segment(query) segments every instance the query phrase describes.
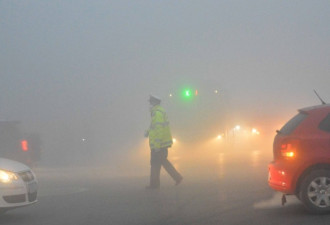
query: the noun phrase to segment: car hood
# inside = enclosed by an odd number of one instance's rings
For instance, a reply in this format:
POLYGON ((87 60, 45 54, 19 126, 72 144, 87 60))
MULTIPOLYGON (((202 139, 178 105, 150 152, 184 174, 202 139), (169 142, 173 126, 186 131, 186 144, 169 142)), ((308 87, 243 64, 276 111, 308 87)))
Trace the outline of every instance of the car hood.
POLYGON ((30 168, 23 164, 16 161, 11 160, 3 158, 0 158, 0 169, 1 169, 13 172, 18 172, 23 171, 30 170, 30 168))

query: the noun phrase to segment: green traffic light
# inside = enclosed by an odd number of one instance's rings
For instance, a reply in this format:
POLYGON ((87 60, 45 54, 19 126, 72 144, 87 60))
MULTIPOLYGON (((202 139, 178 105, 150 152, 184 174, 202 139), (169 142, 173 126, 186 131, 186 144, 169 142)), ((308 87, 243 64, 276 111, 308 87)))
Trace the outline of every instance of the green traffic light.
POLYGON ((194 98, 194 93, 192 89, 188 88, 184 89, 183 89, 181 93, 183 94, 181 95, 183 100, 185 101, 189 101, 189 102, 193 100, 194 98))

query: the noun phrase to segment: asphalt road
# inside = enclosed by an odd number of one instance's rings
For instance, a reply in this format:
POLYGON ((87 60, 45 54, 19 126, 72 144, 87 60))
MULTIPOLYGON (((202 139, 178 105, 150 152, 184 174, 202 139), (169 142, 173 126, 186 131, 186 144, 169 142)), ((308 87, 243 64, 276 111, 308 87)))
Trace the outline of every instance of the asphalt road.
POLYGON ((0 224, 51 225, 63 224, 68 225, 99 225, 172 224, 203 225, 210 224, 254 224, 258 225, 273 224, 290 225, 294 224, 305 225, 330 224, 330 215, 311 215, 295 197, 288 197, 288 205, 281 206, 281 195, 271 190, 267 184, 267 163, 270 158, 257 151, 241 153, 219 153, 213 164, 208 160, 202 165, 203 160, 184 166, 179 167, 184 176, 184 182, 176 187, 167 175, 162 172, 162 180, 161 189, 151 191, 144 188, 148 180, 147 175, 129 175, 113 176, 106 167, 98 168, 84 168, 80 167, 55 169, 43 168, 35 168, 39 181, 39 202, 31 206, 10 211, 0 217, 0 224))

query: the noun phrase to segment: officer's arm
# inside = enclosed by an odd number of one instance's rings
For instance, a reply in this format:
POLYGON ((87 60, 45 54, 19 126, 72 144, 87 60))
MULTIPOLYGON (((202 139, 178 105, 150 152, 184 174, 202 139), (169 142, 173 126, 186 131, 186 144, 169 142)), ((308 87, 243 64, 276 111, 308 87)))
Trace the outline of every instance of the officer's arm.
POLYGON ((159 131, 162 127, 164 121, 163 116, 163 114, 161 112, 157 111, 152 115, 151 129, 156 130, 154 131, 159 131))
POLYGON ((153 113, 152 118, 151 125, 149 133, 149 138, 153 140, 156 143, 161 141, 160 139, 163 121, 163 116, 161 112, 157 111, 153 113))

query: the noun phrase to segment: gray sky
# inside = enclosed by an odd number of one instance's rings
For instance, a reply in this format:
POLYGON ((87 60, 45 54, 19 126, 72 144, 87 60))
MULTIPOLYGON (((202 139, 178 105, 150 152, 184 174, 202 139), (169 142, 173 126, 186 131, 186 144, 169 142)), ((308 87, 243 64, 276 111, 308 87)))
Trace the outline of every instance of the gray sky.
POLYGON ((174 127, 178 128, 185 123, 196 121, 202 115, 211 117, 218 112, 234 115, 258 123, 257 118, 287 117, 295 113, 296 108, 319 104, 312 90, 316 89, 326 102, 330 102, 330 1, 311 1, 242 1, 84 1, 80 0, 62 1, 29 1, 1 0, 0 5, 0 107, 1 119, 20 120, 31 129, 42 133, 51 152, 63 137, 88 136, 94 137, 96 147, 113 150, 119 146, 132 148, 149 122, 147 98, 150 92, 163 98, 174 127), (209 92, 215 89, 221 90, 222 99, 214 102, 208 100, 192 109, 194 116, 186 116, 187 109, 177 104, 173 106, 168 98, 168 93, 175 92, 186 85, 199 89, 200 98, 209 98, 209 92))

